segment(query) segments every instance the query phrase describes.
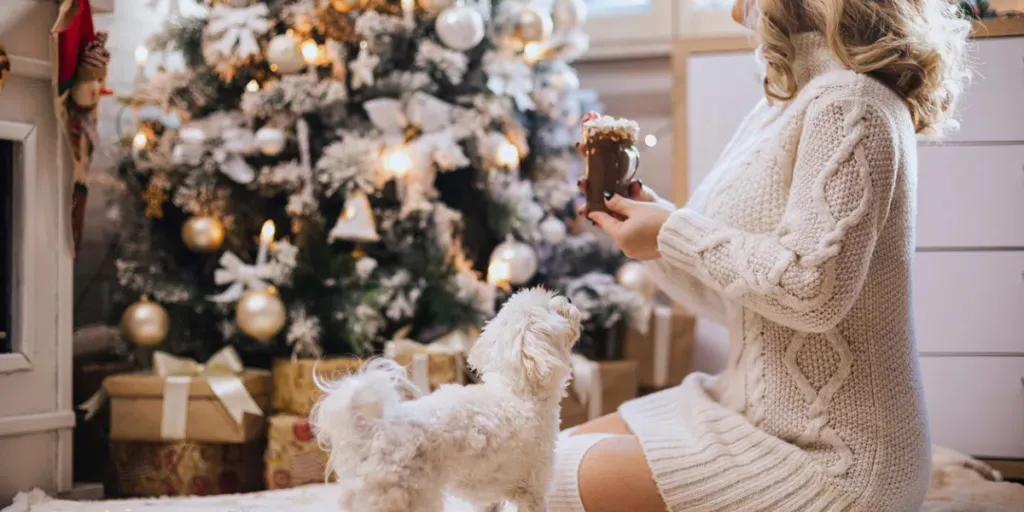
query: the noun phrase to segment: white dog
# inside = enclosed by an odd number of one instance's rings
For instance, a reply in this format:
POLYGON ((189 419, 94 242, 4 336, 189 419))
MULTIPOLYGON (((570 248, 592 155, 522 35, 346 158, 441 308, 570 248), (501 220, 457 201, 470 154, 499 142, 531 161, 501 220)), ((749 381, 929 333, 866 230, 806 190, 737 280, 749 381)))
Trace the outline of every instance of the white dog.
POLYGON ((482 383, 467 386, 447 385, 430 394, 408 401, 417 394, 404 369, 391 361, 373 360, 358 373, 324 385, 324 397, 316 404, 311 419, 321 444, 330 449, 329 466, 345 489, 341 508, 354 512, 441 512, 444 491, 459 497, 485 511, 506 500, 516 504, 520 512, 541 512, 546 509, 545 496, 549 487, 560 418, 560 402, 571 374, 570 349, 580 336, 580 312, 565 298, 538 288, 515 293, 486 327, 468 355, 468 363, 481 375, 482 383))

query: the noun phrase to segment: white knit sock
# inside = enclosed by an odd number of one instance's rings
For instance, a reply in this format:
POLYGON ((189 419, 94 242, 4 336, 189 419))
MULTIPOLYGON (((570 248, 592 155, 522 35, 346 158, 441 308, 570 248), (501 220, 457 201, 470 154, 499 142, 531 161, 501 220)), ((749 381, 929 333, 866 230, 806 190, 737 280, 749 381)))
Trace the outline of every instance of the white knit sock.
POLYGON ((590 434, 568 437, 570 430, 561 433, 556 449, 556 457, 552 487, 548 496, 548 512, 586 512, 580 497, 578 482, 578 475, 581 462, 586 453, 599 442, 612 436, 608 434, 590 434))

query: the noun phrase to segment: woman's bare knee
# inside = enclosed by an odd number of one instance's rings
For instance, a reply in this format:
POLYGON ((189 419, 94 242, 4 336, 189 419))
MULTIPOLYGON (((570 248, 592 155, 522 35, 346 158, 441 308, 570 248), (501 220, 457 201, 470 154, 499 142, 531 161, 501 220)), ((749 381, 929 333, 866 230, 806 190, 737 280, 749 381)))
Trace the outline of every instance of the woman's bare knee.
POLYGON ((603 440, 594 445, 583 458, 579 470, 579 488, 581 500, 587 512, 619 512, 625 510, 633 512, 664 512, 666 508, 648 466, 638 438, 631 435, 617 435, 603 440))
POLYGON ((620 435, 631 435, 633 434, 626 423, 618 412, 615 412, 590 421, 579 426, 573 429, 569 435, 573 436, 587 434, 599 434, 597 433, 620 435))

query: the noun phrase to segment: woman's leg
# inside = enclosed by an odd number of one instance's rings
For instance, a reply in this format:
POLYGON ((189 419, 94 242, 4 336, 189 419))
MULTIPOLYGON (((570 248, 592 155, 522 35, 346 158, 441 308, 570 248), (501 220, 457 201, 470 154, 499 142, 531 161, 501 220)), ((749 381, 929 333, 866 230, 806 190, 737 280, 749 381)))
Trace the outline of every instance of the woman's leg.
POLYGON ((638 438, 632 435, 614 435, 597 442, 585 454, 580 465, 578 486, 581 500, 586 512, 618 512, 626 510, 633 512, 663 512, 667 510, 650 470, 638 438))

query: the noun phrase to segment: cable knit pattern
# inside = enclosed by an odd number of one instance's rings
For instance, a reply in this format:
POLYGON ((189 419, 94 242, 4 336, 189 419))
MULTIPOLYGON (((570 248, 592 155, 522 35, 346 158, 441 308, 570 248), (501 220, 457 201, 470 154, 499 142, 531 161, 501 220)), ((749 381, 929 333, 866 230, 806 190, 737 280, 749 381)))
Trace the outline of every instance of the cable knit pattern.
POLYGON ((670 511, 915 511, 924 499, 929 476, 929 446, 909 308, 916 173, 915 133, 906 106, 894 93, 870 77, 844 69, 818 34, 802 34, 795 39, 798 94, 790 102, 761 103, 748 117, 686 206, 672 214, 658 236, 661 259, 648 265, 667 293, 697 312, 720 320, 730 327, 731 343, 727 368, 719 376, 692 374, 678 387, 626 403, 619 410, 640 441, 658 486, 670 511))

